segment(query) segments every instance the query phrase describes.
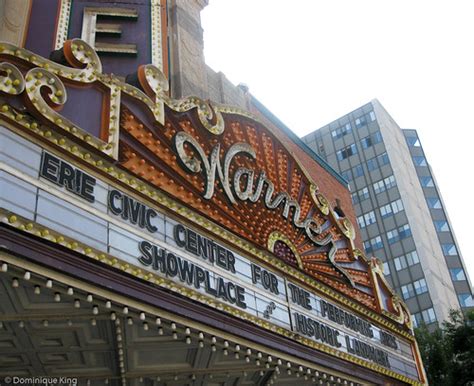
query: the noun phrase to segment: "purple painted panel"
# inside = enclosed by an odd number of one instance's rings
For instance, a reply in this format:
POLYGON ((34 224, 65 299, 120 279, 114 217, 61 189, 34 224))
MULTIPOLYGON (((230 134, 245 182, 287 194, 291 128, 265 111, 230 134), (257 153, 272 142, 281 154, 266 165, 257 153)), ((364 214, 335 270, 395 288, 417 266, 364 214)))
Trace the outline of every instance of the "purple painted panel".
POLYGON ((99 22, 121 24, 122 30, 121 37, 111 37, 97 36, 96 41, 111 43, 136 44, 138 52, 137 56, 118 54, 100 54, 104 73, 112 73, 125 76, 136 71, 139 65, 146 64, 151 62, 151 44, 150 33, 151 29, 150 14, 150 4, 149 0, 141 1, 119 0, 112 1, 106 0, 73 0, 68 38, 76 38, 81 37, 83 14, 84 7, 111 7, 132 8, 137 10, 139 17, 135 20, 131 20, 116 18, 99 18, 99 22))
POLYGON ((28 27, 27 36, 25 44, 25 48, 34 52, 44 57, 48 58, 50 53, 54 48, 55 30, 59 0, 34 0, 32 3, 31 13, 28 27))
POLYGON ((83 88, 73 87, 67 84, 67 101, 66 103, 60 112, 60 114, 69 119, 74 123, 94 136, 100 138, 102 103, 105 96, 102 91, 91 87, 83 88))

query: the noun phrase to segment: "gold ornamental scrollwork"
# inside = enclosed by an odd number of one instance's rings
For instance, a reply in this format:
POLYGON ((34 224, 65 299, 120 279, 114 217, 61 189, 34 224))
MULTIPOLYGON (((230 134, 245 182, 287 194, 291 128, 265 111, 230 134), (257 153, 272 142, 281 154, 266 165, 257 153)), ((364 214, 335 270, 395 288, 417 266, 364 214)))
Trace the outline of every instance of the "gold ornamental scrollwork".
MULTIPOLYGON (((0 43, 0 92, 8 97, 23 95, 36 113, 59 129, 59 133, 85 141, 91 146, 109 157, 118 159, 120 103, 123 97, 132 98, 142 103, 152 114, 158 123, 164 124, 164 105, 177 112, 185 112, 196 108, 202 127, 214 135, 222 135, 225 125, 223 113, 244 115, 258 121, 252 114, 238 109, 209 102, 196 97, 191 97, 175 100, 168 96, 168 82, 160 70, 152 65, 141 66, 138 70, 138 88, 112 75, 102 74, 102 65, 98 56, 94 49, 80 39, 67 40, 62 49, 68 66, 38 56, 31 52, 8 43, 0 43), (103 89, 108 89, 110 94, 108 110, 108 134, 98 139, 60 114, 61 107, 67 103, 67 88, 69 84, 90 86, 96 82, 103 89), (17 68, 14 63, 22 63, 17 68)), ((340 229, 354 260, 369 261, 361 251, 354 249, 353 242, 355 235, 354 227, 348 219, 337 215, 326 198, 314 183, 310 185, 311 197, 317 209, 324 215, 329 217, 329 228, 319 230, 320 225, 315 223, 312 228, 306 225, 311 234, 323 234, 324 240, 313 238, 317 245, 328 246, 328 261, 354 288, 355 286, 346 262, 336 261, 336 244, 340 240, 332 240, 330 235, 340 229)), ((405 305, 392 291, 389 310, 381 312, 392 319, 410 326, 411 322, 405 305)), ((377 288, 384 279, 379 267, 369 263, 369 272, 377 288)), ((10 118, 15 112, 15 108, 3 105, 0 113, 10 118)), ((288 209, 285 216, 290 218, 291 197, 282 194, 278 196, 280 201, 286 200, 288 209)), ((292 222, 303 229, 305 224, 299 221, 299 212, 294 210, 292 222)), ((268 247, 272 252, 276 235, 269 239, 268 247)), ((269 199, 273 192, 273 188, 268 193, 269 199)), ((271 207, 267 199, 266 205, 271 207)), ((286 244, 291 246, 287 239, 286 244)), ((300 269, 302 264, 299 258, 300 269)))
POLYGON ((216 104, 192 96, 178 100, 168 97, 168 81, 161 71, 152 64, 141 66, 138 71, 139 87, 131 85, 112 75, 102 74, 102 64, 99 57, 93 48, 81 39, 74 39, 65 41, 62 50, 67 66, 39 56, 32 52, 6 42, 0 42, 0 56, 6 60, 10 58, 18 59, 30 66, 30 79, 25 81, 25 76, 14 64, 4 61, 0 68, 0 92, 10 95, 19 95, 26 91, 28 100, 32 103, 37 113, 58 127, 83 140, 107 155, 117 159, 118 155, 119 122, 120 104, 123 94, 142 102, 152 114, 157 122, 164 124, 164 104, 176 112, 185 112, 196 108, 200 121, 205 129, 215 135, 222 135, 225 126, 222 112, 235 113, 250 117, 250 114, 242 110, 216 104), (92 136, 85 130, 62 116, 58 111, 67 101, 65 82, 80 85, 98 82, 107 88, 110 94, 110 104, 108 108, 108 135, 104 135, 105 140, 92 136), (43 97, 40 88, 48 88, 47 96, 43 97), (52 83, 43 83, 43 77, 52 83), (41 70, 31 72, 35 67, 41 70))
POLYGON ((8 62, 0 63, 0 89, 1 92, 11 95, 20 95, 24 90, 25 86, 25 82, 22 74, 18 68, 14 65, 8 62), (7 75, 1 75, 3 73, 7 75))

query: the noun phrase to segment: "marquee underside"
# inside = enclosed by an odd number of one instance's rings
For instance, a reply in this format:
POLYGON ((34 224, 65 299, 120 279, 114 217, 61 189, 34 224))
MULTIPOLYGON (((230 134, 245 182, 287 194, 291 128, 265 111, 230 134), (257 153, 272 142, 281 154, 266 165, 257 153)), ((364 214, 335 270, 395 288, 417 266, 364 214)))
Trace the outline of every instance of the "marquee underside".
MULTIPOLYGON (((190 318, 183 324, 183 316, 160 310, 136 299, 122 297, 103 287, 98 287, 72 276, 62 274, 26 259, 17 253, 29 251, 36 256, 37 260, 47 262, 48 249, 33 250, 36 240, 30 240, 28 244, 13 231, 3 226, 1 230, 2 250, 1 254, 0 295, 2 322, 0 333, 0 378, 13 375, 24 377, 42 376, 78 378, 79 384, 96 385, 121 385, 125 381, 132 385, 264 385, 312 384, 355 385, 364 382, 359 378, 320 366, 309 366, 307 361, 277 350, 265 350, 262 345, 246 340, 245 330, 240 336, 230 333, 223 322, 221 330, 193 322, 190 318), (23 243, 14 247, 15 240, 23 243)), ((77 256, 63 256, 72 262, 77 256)), ((76 261, 84 268, 83 262, 76 261)), ((221 321, 215 320, 217 326, 221 321)))

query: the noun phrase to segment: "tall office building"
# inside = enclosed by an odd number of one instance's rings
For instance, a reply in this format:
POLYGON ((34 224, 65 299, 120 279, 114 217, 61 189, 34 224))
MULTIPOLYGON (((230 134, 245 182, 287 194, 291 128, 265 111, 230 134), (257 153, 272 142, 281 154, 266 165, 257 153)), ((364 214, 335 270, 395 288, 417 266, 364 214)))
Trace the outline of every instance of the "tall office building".
POLYGON ((416 325, 423 321, 428 324, 446 319, 451 308, 473 306, 472 291, 462 259, 432 173, 415 130, 402 130, 378 101, 374 100, 369 103, 317 130, 305 136, 303 141, 343 175, 350 185, 354 205, 366 253, 380 258, 384 264, 384 272, 388 280, 408 305, 416 325))

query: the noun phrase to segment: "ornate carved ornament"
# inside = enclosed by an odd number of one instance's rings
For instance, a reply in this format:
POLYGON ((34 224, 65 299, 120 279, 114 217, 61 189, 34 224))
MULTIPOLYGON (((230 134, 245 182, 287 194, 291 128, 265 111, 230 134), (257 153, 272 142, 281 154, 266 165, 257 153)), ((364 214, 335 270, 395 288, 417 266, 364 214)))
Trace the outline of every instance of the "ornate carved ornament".
MULTIPOLYGON (((130 77, 132 85, 113 75, 102 74, 101 62, 95 51, 83 41, 74 39, 64 42, 61 64, 42 58, 33 53, 6 43, 0 43, 0 93, 5 101, 0 112, 8 120, 18 120, 30 115, 48 127, 100 157, 106 162, 114 164, 125 173, 131 173, 149 187, 166 193, 180 205, 187 207, 227 231, 229 235, 236 235, 256 246, 257 250, 265 250, 284 263, 284 272, 301 272, 307 285, 314 280, 407 327, 412 327, 406 307, 387 285, 377 264, 367 259, 362 252, 354 247, 355 230, 350 221, 335 211, 286 146, 267 128, 248 112, 191 97, 175 101, 168 96, 168 81, 154 65, 141 65, 136 74, 130 77), (89 111, 67 110, 68 94, 77 95, 79 89, 81 98, 75 100, 85 103, 94 92, 101 97, 100 131, 96 134, 74 122, 85 118, 89 111)), ((33 121, 22 126, 33 129, 38 125, 33 121)))

